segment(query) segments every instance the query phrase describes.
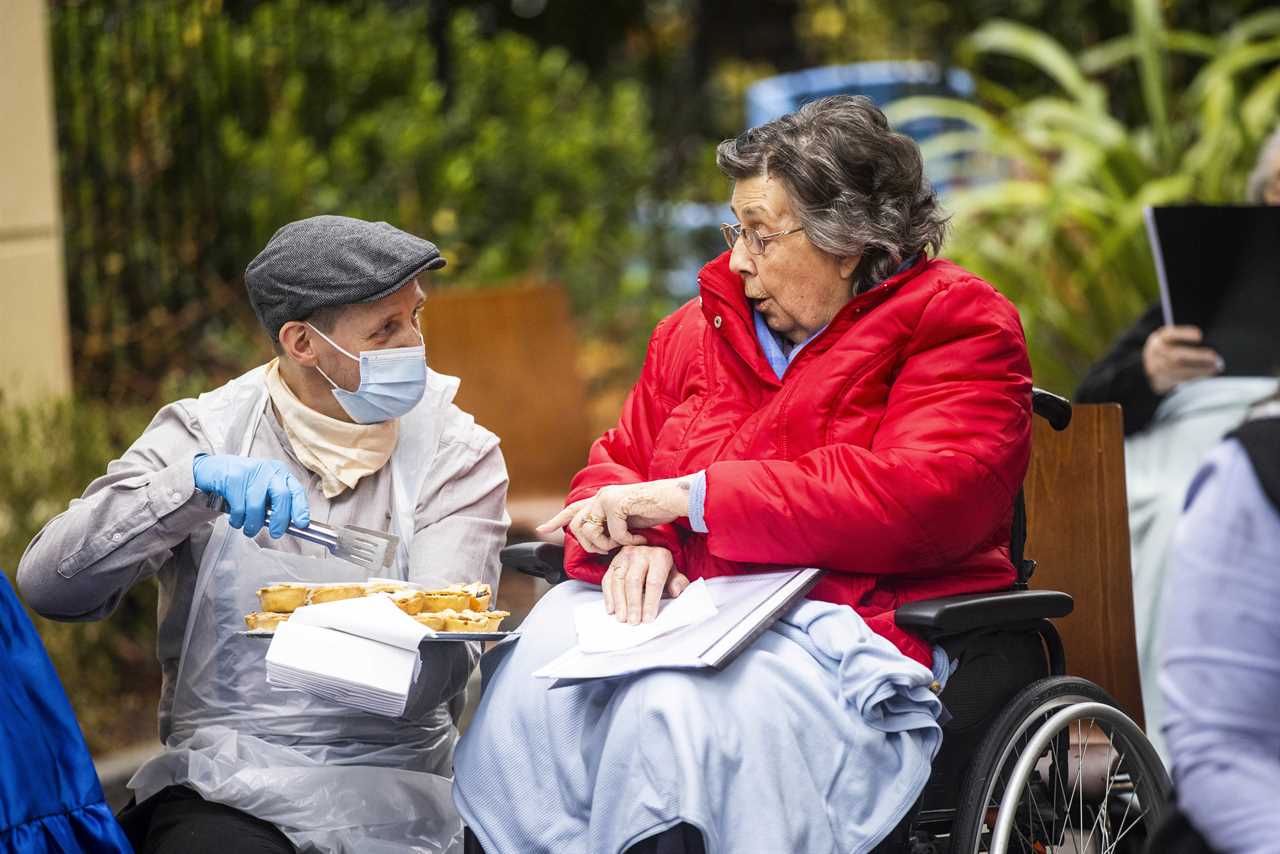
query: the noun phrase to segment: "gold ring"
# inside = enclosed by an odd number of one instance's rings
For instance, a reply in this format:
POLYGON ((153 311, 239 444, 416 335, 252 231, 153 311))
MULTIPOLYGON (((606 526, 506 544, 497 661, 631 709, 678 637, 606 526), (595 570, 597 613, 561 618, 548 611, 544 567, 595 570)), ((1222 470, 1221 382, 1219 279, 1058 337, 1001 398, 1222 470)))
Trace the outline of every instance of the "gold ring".
POLYGON ((595 526, 603 528, 606 521, 604 517, 590 513, 585 513, 583 519, 583 524, 595 526))

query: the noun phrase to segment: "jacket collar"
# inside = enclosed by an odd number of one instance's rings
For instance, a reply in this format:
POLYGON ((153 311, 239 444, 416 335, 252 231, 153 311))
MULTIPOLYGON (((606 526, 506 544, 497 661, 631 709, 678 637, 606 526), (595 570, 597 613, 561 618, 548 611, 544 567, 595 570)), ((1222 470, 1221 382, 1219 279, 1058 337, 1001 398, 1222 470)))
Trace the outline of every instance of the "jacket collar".
MULTIPOLYGON (((730 251, 726 251, 705 265, 699 274, 700 306, 705 320, 756 373, 762 381, 774 386, 782 385, 766 359, 756 338, 750 306, 746 299, 743 280, 729 268, 730 251)), ((826 351, 847 332, 861 316, 893 296, 902 286, 925 270, 933 262, 922 252, 916 263, 849 301, 798 358, 811 359, 826 351)))

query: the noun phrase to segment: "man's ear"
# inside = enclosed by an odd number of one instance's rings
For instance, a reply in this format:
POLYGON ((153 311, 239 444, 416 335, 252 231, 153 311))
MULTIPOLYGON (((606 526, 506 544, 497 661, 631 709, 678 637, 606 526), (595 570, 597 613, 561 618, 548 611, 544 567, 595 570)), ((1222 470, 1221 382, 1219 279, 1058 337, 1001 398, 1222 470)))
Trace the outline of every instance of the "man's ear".
POLYGON ((288 321, 281 327, 278 338, 283 353, 294 362, 304 367, 315 367, 318 362, 315 345, 317 338, 307 324, 299 321, 288 321))

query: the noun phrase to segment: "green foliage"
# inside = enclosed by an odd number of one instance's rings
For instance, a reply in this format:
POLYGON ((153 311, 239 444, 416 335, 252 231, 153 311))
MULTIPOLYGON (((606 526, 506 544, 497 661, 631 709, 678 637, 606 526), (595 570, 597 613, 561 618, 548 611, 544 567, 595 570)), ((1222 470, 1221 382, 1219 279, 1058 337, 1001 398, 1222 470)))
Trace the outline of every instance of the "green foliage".
MULTIPOLYGON (((26 546, 48 519, 63 510, 143 429, 152 413, 114 407, 91 401, 65 402, 32 408, 0 407, 0 491, 0 565, 11 577, 26 546)), ((160 677, 155 655, 155 585, 140 585, 128 592, 110 621, 91 623, 60 623, 33 617, 75 709, 91 749, 95 751, 155 737, 155 703, 160 677)))
POLYGON ((388 221, 438 242, 451 265, 431 280, 476 285, 527 275, 560 279, 593 325, 610 326, 623 294, 625 259, 641 246, 632 213, 653 169, 645 94, 632 82, 599 87, 559 49, 543 49, 511 32, 483 37, 473 16, 460 12, 448 26, 448 87, 440 81, 424 4, 265 2, 238 20, 213 0, 177 0, 171 3, 64 3, 51 8, 70 302, 78 388, 106 396, 154 400, 165 377, 226 377, 266 354, 266 342, 248 308, 240 280, 245 266, 280 224, 325 211, 388 221))
POLYGON ((992 21, 972 33, 964 47, 972 61, 999 54, 1035 68, 1053 85, 1047 94, 1019 96, 983 79, 988 106, 937 98, 905 98, 887 110, 894 123, 921 116, 955 116, 970 122, 972 130, 942 135, 924 145, 926 155, 960 151, 999 158, 1006 168, 1003 179, 954 192, 947 200, 956 230, 946 254, 996 284, 1018 304, 1026 327, 1038 384, 1069 392, 1093 360, 1155 296, 1157 287, 1141 214, 1144 206, 1190 202, 1239 203, 1259 143, 1274 126, 1280 89, 1280 14, 1270 11, 1249 16, 1217 37, 1167 28, 1155 0, 1133 0, 1131 33, 1078 54, 1034 28, 1007 21, 992 21), (1137 80, 1139 96, 1127 101, 1122 95, 1124 82, 1137 80), (1141 105, 1129 122, 1120 114, 1130 100, 1141 105))

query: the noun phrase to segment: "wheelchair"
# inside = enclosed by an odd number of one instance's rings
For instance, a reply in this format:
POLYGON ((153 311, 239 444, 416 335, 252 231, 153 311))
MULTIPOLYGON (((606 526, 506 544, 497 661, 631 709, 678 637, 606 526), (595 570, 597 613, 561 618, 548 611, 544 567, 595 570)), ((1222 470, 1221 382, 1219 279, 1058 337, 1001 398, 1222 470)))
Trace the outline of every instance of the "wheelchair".
MULTIPOLYGON (((944 739, 923 792, 897 828, 873 850, 873 854, 1141 854, 1169 801, 1171 786, 1166 770, 1144 734, 1103 689, 1088 680, 1067 675, 1063 643, 1051 620, 1069 615, 1074 600, 1064 592, 1027 589, 1036 562, 1024 556, 1028 520, 1021 489, 1015 502, 1010 550, 1018 578, 1010 590, 912 602, 896 610, 896 623, 944 649, 954 669, 940 696, 950 717, 943 725, 944 739)), ((562 546, 546 543, 519 543, 501 551, 502 564, 555 585, 565 580, 562 546)), ((1046 391, 1034 389, 1032 410, 1060 432, 1071 423, 1071 403, 1046 391)))

